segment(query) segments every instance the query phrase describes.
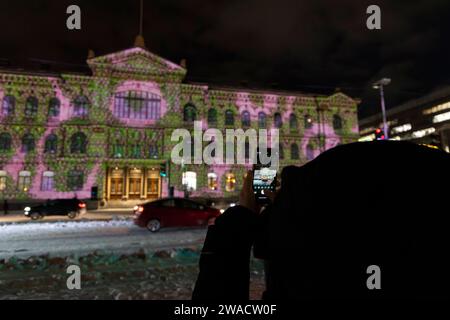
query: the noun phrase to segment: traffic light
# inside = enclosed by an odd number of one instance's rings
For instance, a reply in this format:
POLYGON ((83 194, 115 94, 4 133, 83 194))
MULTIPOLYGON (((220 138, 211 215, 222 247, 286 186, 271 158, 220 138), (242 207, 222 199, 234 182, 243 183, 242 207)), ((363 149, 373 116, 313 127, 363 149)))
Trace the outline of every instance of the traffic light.
POLYGON ((166 177, 167 175, 167 162, 163 162, 165 163, 160 164, 160 176, 162 177, 166 177))
POLYGON ((385 140, 385 135, 383 131, 384 130, 382 130, 379 128, 378 127, 375 131, 375 136, 376 140, 385 140))

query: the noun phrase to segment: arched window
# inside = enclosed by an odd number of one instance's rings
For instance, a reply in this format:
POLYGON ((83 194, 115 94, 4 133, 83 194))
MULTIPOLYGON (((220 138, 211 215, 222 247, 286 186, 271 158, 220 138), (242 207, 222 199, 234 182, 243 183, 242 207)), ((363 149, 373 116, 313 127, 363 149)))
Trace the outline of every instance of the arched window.
POLYGON ((21 171, 19 172, 18 183, 18 189, 21 191, 27 192, 29 190, 31 183, 31 175, 30 171, 21 171))
POLYGON ((227 192, 231 192, 235 191, 236 183, 236 179, 234 174, 232 173, 227 173, 225 177, 225 189, 227 192))
POLYGON ((312 117, 309 115, 305 115, 304 118, 304 125, 305 129, 309 129, 312 128, 313 124, 312 117))
POLYGON ((234 126, 234 114, 232 110, 229 109, 225 111, 225 125, 230 126, 234 126))
POLYGON ((74 116, 83 117, 88 115, 89 100, 88 100, 86 96, 77 96, 73 102, 73 114, 74 116))
POLYGON ((87 138, 85 134, 81 132, 79 132, 72 135, 71 140, 70 149, 71 153, 75 153, 82 154, 86 153, 87 147, 87 138))
POLYGON ((308 161, 313 160, 314 158, 314 149, 312 145, 308 144, 306 150, 306 157, 308 161))
POLYGON ((276 128, 281 128, 282 126, 282 119, 281 114, 277 112, 277 113, 274 114, 274 123, 276 128))
POLYGON ((33 117, 37 115, 38 111, 38 101, 36 97, 28 97, 26 101, 25 108, 25 116, 29 117, 33 117))
POLYGON ((266 114, 263 112, 259 112, 258 115, 258 127, 261 128, 266 128, 266 114))
POLYGON ((14 113, 15 107, 15 97, 10 95, 8 95, 3 98, 2 107, 2 115, 6 116, 15 114, 14 113))
POLYGON ((290 130, 293 131, 297 130, 298 124, 296 115, 293 113, 291 113, 289 120, 289 122, 290 130))
POLYGON ((294 144, 291 144, 291 159, 294 160, 298 160, 299 158, 299 149, 297 144, 296 143, 292 143, 294 144))
POLYGON ((335 114, 333 117, 333 126, 334 130, 338 130, 342 129, 342 119, 339 115, 335 114))
POLYGON ((0 152, 7 152, 11 150, 12 140, 10 133, 4 132, 0 134, 0 152))
POLYGON ((25 134, 22 139, 22 152, 30 152, 34 151, 35 147, 35 140, 33 135, 28 133, 29 134, 25 134))
POLYGON ((213 125, 217 124, 217 110, 214 108, 210 108, 208 111, 208 124, 213 125))
POLYGON ((48 117, 55 117, 59 116, 60 110, 60 100, 57 98, 51 98, 49 102, 48 117))
POLYGON ((191 104, 187 104, 184 108, 183 119, 186 122, 192 122, 196 120, 197 113, 196 108, 195 106, 191 104))
POLYGON ((149 146, 149 154, 150 158, 155 159, 159 157, 158 150, 158 148, 156 144, 153 144, 149 146))
POLYGON ((84 182, 84 174, 82 171, 78 170, 71 170, 68 172, 67 179, 67 186, 71 191, 75 191, 82 190, 84 182))
POLYGON ((41 191, 53 191, 54 187, 54 172, 50 171, 46 171, 42 173, 41 191))
POLYGON ((45 143, 45 147, 44 152, 47 153, 56 153, 57 151, 57 136, 54 134, 50 134, 46 139, 45 143))
POLYGON ((148 120, 159 119, 161 115, 161 97, 153 93, 142 91, 126 91, 116 93, 114 101, 114 115, 119 118, 133 119, 148 120))
POLYGON ((244 111, 242 114, 241 123, 242 121, 242 126, 245 127, 250 127, 251 123, 250 114, 248 111, 244 111))

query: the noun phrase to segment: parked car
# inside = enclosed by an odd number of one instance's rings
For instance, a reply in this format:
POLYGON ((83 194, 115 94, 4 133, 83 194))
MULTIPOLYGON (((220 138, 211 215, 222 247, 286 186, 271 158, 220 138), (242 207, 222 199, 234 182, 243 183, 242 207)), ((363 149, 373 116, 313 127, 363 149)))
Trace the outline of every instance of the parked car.
POLYGON ((86 203, 78 199, 59 199, 57 200, 50 200, 43 204, 35 206, 29 207, 24 207, 24 215, 34 220, 41 219, 46 216, 67 216, 71 219, 73 219, 80 215, 86 213, 86 203))
POLYGON ((135 220, 135 224, 141 227, 147 228, 150 232, 155 232, 164 227, 187 226, 205 226, 214 223, 215 219, 221 214, 219 210, 205 205, 198 202, 187 199, 179 198, 167 198, 135 206, 134 208, 135 220))

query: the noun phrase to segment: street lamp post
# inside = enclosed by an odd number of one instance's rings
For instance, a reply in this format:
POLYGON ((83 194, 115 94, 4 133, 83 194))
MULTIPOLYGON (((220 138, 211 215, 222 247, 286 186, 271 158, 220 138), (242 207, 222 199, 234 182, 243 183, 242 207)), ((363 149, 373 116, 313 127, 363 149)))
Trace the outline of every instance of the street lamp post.
POLYGON ((382 79, 374 83, 373 86, 374 89, 378 89, 380 90, 381 104, 382 111, 383 125, 383 130, 385 137, 386 141, 387 140, 389 139, 389 135, 387 121, 385 105, 384 94, 384 86, 388 85, 391 81, 391 79, 387 78, 382 78, 382 79))

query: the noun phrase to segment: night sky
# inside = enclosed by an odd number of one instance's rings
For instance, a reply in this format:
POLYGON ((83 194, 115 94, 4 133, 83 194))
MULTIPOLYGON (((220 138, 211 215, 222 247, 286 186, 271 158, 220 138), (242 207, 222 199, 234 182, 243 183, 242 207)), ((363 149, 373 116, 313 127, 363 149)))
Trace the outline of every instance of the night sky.
MULTIPOLYGON (((347 0, 276 0, 221 0, 217 1, 179 0, 144 0, 144 35, 148 50, 177 63, 183 58, 187 58, 188 74, 187 80, 222 85, 247 85, 252 88, 273 88, 318 93, 331 93, 337 87, 351 96, 361 98, 360 117, 379 111, 379 95, 369 84, 382 77, 392 77, 392 84, 386 88, 386 100, 388 107, 425 94, 435 88, 450 84, 450 0, 383 1, 347 0), (382 10, 382 30, 372 32, 366 28, 366 7, 371 4, 378 4, 382 10)), ((86 0, 82 1, 0 0, 0 62, 11 67, 34 68, 37 60, 55 61, 50 70, 83 68, 89 47, 100 55, 131 47, 139 29, 139 0, 109 1, 86 0), (66 7, 71 4, 78 4, 82 11, 82 31, 70 31, 66 29, 66 7)))

